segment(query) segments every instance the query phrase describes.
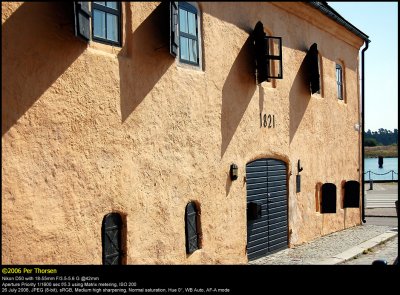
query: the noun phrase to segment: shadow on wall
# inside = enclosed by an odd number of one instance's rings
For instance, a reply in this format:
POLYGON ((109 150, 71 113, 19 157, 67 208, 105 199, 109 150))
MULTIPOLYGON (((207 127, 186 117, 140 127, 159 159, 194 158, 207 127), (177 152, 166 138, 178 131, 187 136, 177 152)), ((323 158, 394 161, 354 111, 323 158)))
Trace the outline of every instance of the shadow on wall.
MULTIPOLYGON (((309 79, 309 62, 306 55, 302 62, 294 80, 289 94, 290 112, 290 129, 289 133, 290 135, 290 139, 289 143, 291 143, 296 132, 301 122, 310 100, 311 96, 310 86, 309 79)), ((306 52, 309 49, 305 49, 306 52)))
POLYGON ((118 57, 120 78, 120 89, 121 93, 120 102, 122 122, 124 122, 163 76, 174 61, 174 59, 169 52, 169 2, 162 2, 140 25, 133 33, 132 30, 132 14, 131 3, 127 2, 125 6, 126 17, 127 21, 125 26, 126 38, 125 46, 122 49, 118 57))
POLYGON ((73 3, 57 2, 25 2, 8 18, 2 26, 2 136, 9 130, 56 80, 64 73, 86 48, 87 44, 74 36, 74 24, 73 3))
POLYGON ((256 89, 255 70, 254 60, 252 50, 251 37, 248 37, 240 51, 231 68, 223 87, 222 91, 221 132, 222 136, 221 157, 222 158, 239 124, 256 89))

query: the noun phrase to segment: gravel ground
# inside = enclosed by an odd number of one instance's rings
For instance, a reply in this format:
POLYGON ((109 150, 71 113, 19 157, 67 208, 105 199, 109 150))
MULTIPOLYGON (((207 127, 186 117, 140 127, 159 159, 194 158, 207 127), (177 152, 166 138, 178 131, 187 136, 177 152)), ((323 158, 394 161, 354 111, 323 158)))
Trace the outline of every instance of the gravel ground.
POLYGON ((358 245, 365 241, 375 237, 393 228, 389 226, 365 225, 361 225, 327 235, 310 242, 298 246, 293 248, 289 248, 249 262, 249 264, 262 265, 303 265, 314 264, 333 256, 343 252, 348 249, 358 245))

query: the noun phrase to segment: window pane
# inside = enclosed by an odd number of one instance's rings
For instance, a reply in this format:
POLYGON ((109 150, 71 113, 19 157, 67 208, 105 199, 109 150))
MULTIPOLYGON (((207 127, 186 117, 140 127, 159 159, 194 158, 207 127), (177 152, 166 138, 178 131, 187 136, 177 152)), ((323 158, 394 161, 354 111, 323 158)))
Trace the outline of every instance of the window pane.
POLYGON ((179 9, 179 23, 180 31, 183 32, 187 33, 188 32, 187 23, 187 12, 185 10, 179 9))
POLYGON ((94 36, 98 37, 105 38, 105 13, 101 11, 94 9, 93 12, 93 23, 94 29, 93 27, 94 35, 94 36))
POLYGON ((197 63, 197 42, 195 40, 189 39, 189 49, 190 61, 193 62, 197 63))
POLYGON ((188 33, 193 35, 196 36, 197 36, 196 31, 196 21, 195 14, 188 12, 188 33))
POLYGON ((99 4, 105 6, 105 2, 99 2, 95 1, 94 3, 99 4))
POLYGON ((117 9, 117 2, 107 2, 106 6, 110 8, 117 9))
POLYGON ((117 16, 110 14, 107 13, 107 39, 110 40, 118 42, 118 29, 117 16))
POLYGON ((189 50, 188 39, 184 37, 180 37, 180 55, 181 59, 185 60, 189 60, 189 50))

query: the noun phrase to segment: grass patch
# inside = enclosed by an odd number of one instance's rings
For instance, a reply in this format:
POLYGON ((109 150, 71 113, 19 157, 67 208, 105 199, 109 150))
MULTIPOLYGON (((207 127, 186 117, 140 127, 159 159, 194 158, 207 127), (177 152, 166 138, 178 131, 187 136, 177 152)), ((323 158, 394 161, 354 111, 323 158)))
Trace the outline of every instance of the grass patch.
POLYGON ((365 158, 377 158, 378 156, 382 156, 385 158, 389 158, 398 157, 398 146, 396 145, 391 145, 387 146, 382 146, 368 147, 364 147, 364 152, 365 158))

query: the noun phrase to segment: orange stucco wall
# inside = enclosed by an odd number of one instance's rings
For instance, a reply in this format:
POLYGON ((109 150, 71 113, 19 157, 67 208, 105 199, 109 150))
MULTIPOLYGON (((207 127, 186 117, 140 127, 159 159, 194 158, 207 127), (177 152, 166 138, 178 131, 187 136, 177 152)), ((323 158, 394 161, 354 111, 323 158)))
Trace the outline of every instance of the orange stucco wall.
POLYGON ((201 3, 202 70, 181 66, 169 53, 168 16, 158 3, 124 3, 122 7, 123 23, 123 41, 122 48, 92 42, 88 45, 74 35, 72 3, 10 3, 2 2, 2 259, 4 264, 101 264, 101 221, 108 212, 121 212, 126 225, 123 235, 126 253, 124 264, 217 264, 246 263, 246 195, 245 164, 262 156, 284 160, 288 165, 289 243, 295 245, 360 223, 360 209, 341 208, 342 180, 360 180, 360 134, 353 128, 359 121, 358 54, 363 41, 303 3, 201 3), (256 85, 249 36, 258 19, 263 22, 266 30, 283 39, 283 79, 256 85), (316 42, 323 61, 323 95, 311 95, 304 80, 303 59, 310 45, 316 42), (185 254, 184 209, 190 199, 200 203, 201 249, 190 255, 185 254), (318 183, 333 182, 338 186, 337 214, 318 213, 318 183), (339 60, 345 67, 345 102, 336 99, 335 64, 339 60), (260 128, 260 113, 275 115, 275 128, 260 128), (298 158, 303 166, 301 193, 294 192, 298 158), (232 182, 229 177, 229 165, 235 162, 239 168, 239 180, 232 182), (302 19, 302 12, 312 10, 314 18, 302 19))

